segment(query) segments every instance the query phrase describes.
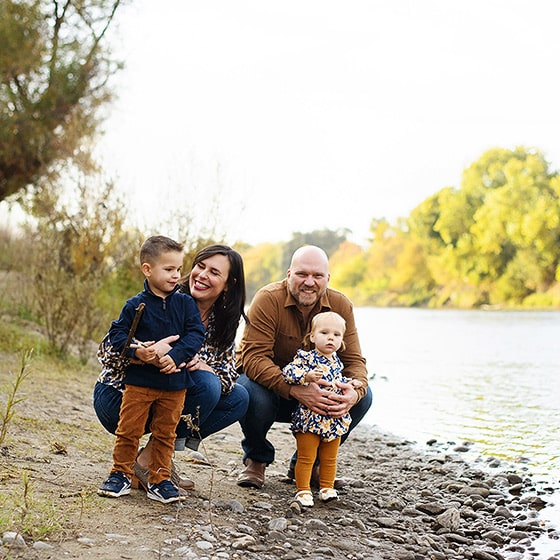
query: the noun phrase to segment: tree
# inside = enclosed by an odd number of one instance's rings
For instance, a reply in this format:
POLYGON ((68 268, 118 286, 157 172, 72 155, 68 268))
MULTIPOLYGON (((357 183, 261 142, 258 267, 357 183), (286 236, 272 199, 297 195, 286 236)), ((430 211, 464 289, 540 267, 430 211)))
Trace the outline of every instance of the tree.
MULTIPOLYGON (((32 185, 38 187, 42 178, 56 175, 58 164, 89 152, 84 142, 93 135, 98 122, 97 111, 111 96, 107 84, 108 78, 121 66, 112 59, 103 39, 122 0, 3 0, 0 4, 0 124, 0 201, 32 185)), ((92 165, 88 158, 82 158, 82 164, 92 165)))
MULTIPOLYGON (((128 263, 134 260, 137 280, 130 288, 127 297, 135 293, 140 282, 136 255, 143 237, 136 231, 125 228, 126 208, 123 201, 117 196, 112 182, 104 182, 98 178, 84 175, 76 178, 79 186, 77 199, 71 207, 58 198, 59 191, 51 189, 49 201, 43 203, 44 208, 49 207, 49 212, 39 216, 27 225, 26 238, 30 243, 29 251, 25 256, 29 263, 26 272, 31 280, 31 287, 33 314, 44 325, 50 345, 62 355, 76 347, 84 361, 90 351, 88 343, 91 338, 99 340, 100 334, 117 315, 120 307, 116 307, 109 297, 122 282, 114 276, 130 270, 128 263)), ((46 198, 46 189, 39 196, 46 198)))
POLYGON ((539 151, 518 147, 513 150, 495 148, 488 151, 463 172, 461 189, 444 188, 413 210, 408 220, 409 232, 423 248, 431 275, 439 287, 439 302, 468 307, 484 304, 518 304, 537 292, 544 293, 551 289, 558 278, 560 255, 560 198, 557 190, 558 174, 550 171, 548 163, 539 151))
POLYGON ((347 227, 337 230, 332 230, 326 229, 313 231, 304 233, 300 232, 293 232, 291 240, 284 244, 284 252, 281 267, 284 273, 288 270, 293 252, 300 247, 306 245, 314 245, 323 249, 330 258, 346 239, 350 231, 347 227))
POLYGON ((268 283, 282 279, 285 275, 285 271, 281 266, 284 244, 263 243, 243 250, 239 249, 243 257, 246 281, 247 301, 251 301, 256 291, 268 283))

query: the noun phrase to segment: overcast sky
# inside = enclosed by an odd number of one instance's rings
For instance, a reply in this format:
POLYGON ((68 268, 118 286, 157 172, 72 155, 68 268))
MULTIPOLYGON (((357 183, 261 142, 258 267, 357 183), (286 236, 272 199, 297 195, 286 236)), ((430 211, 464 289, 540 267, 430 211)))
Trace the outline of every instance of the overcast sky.
POLYGON ((111 109, 100 151, 104 163, 127 193, 142 215, 159 214, 160 219, 176 208, 193 208, 204 224, 218 197, 219 220, 228 242, 239 240, 254 242, 288 240, 292 232, 328 228, 350 228, 358 241, 366 238, 371 218, 406 216, 421 201, 445 186, 459 186, 463 169, 490 148, 522 145, 542 150, 554 169, 560 168, 560 32, 560 3, 556 0, 358 0, 286 0, 275 2, 264 0, 136 0, 119 14, 120 30, 116 46, 127 66, 112 82, 119 97, 111 109))

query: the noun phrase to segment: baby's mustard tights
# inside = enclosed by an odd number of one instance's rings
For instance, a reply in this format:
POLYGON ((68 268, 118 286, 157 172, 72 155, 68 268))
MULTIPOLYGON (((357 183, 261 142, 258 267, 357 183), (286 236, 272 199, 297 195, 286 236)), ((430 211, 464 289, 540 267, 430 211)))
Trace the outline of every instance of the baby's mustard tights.
POLYGON ((310 490, 310 484, 314 462, 318 454, 320 459, 319 474, 319 480, 320 488, 333 488, 336 475, 337 463, 337 455, 340 444, 340 437, 330 441, 322 440, 320 436, 309 432, 297 432, 295 434, 297 445, 297 461, 295 467, 295 479, 297 491, 306 490, 310 490))

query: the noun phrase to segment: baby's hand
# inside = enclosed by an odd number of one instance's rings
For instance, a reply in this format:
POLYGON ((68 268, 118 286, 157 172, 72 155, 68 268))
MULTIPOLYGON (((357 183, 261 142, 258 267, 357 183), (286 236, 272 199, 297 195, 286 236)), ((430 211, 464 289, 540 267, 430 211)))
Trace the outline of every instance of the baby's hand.
POLYGON ((361 388, 363 385, 364 384, 360 381, 355 379, 351 379, 350 382, 351 385, 355 388, 361 388))
POLYGON ((322 374, 320 371, 312 370, 314 371, 306 372, 305 375, 305 382, 307 383, 316 382, 322 379, 322 374))

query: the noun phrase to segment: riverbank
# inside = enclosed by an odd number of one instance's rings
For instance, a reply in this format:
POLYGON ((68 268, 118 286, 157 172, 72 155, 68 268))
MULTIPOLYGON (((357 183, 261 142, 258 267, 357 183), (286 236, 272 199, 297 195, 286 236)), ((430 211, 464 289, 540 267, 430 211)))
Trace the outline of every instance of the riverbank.
POLYGON ((176 462, 181 472, 195 480, 196 488, 182 505, 165 505, 151 501, 139 489, 117 500, 98 497, 95 491, 110 467, 113 437, 103 431, 91 408, 91 389, 95 376, 52 379, 47 373, 33 385, 42 391, 28 391, 12 427, 10 442, 0 450, 1 498, 3 510, 25 493, 22 473, 29 477, 27 498, 18 501, 29 509, 42 507, 42 521, 33 522, 47 524, 47 510, 52 507, 59 525, 47 536, 3 533, 3 557, 47 560, 65 558, 127 559, 186 558, 191 560, 246 559, 263 560, 336 559, 357 560, 514 560, 560 558, 553 545, 560 542, 560 531, 541 522, 538 512, 550 502, 553 489, 540 488, 524 474, 482 463, 468 465, 460 447, 434 442, 426 453, 420 453, 412 443, 366 426, 355 431, 340 451, 339 474, 348 481, 338 501, 302 511, 290 503, 295 488, 284 479, 294 441, 286 425, 275 425, 270 437, 277 448, 277 459, 267 470, 267 482, 262 490, 238 488, 235 481, 241 468, 240 430, 237 424, 205 441, 201 450, 212 465, 195 464, 178 453, 176 462), (547 550, 534 547, 544 539, 552 545, 547 550))

